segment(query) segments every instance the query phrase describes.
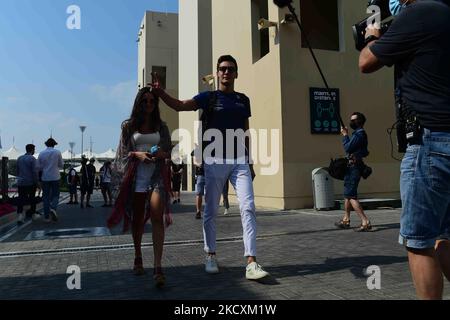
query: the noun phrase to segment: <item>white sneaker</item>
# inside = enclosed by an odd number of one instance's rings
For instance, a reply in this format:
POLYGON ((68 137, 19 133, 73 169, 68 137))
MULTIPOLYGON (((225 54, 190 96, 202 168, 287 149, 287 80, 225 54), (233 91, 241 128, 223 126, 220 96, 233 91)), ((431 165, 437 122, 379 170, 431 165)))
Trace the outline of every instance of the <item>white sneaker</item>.
POLYGON ((58 217, 56 211, 53 209, 51 209, 50 212, 51 220, 55 222, 59 221, 58 220, 58 217))
POLYGON ((219 273, 219 271, 216 258, 215 255, 208 255, 206 258, 205 266, 205 270, 207 273, 214 274, 219 273))
POLYGON ((228 209, 225 209, 224 211, 224 215, 228 215, 229 213, 228 209))
POLYGON ((257 280, 265 277, 269 275, 269 273, 264 270, 263 270, 262 266, 255 262, 251 262, 253 263, 248 264, 246 268, 246 278, 249 280, 257 280))
POLYGON ((32 216, 32 220, 35 221, 40 220, 42 219, 42 215, 37 213, 34 213, 32 216))
POLYGON ((24 218, 25 218, 23 213, 19 213, 21 214, 18 214, 18 221, 17 219, 18 224, 23 224, 24 222, 24 218))

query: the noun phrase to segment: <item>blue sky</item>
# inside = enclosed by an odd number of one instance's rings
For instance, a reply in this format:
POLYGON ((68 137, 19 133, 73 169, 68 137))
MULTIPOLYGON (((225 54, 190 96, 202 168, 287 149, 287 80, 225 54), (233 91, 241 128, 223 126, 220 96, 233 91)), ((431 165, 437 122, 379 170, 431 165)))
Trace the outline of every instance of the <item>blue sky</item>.
POLYGON ((92 136, 94 152, 103 152, 110 148, 116 148, 119 138, 121 122, 129 116, 136 92, 137 74, 137 35, 141 21, 146 10, 165 12, 178 12, 178 0, 1 0, 0 5, 0 134, 3 152, 12 146, 14 137, 16 147, 23 152, 25 144, 33 142, 39 151, 44 148, 43 142, 49 137, 51 132, 60 145, 56 147, 62 151, 69 149, 69 142, 76 142, 74 152, 81 153, 81 133, 78 125, 82 124, 87 126, 84 136, 84 150, 88 148, 92 136), (69 5, 77 5, 81 11, 81 30, 69 30, 66 26, 66 22, 70 15, 66 12, 69 5))

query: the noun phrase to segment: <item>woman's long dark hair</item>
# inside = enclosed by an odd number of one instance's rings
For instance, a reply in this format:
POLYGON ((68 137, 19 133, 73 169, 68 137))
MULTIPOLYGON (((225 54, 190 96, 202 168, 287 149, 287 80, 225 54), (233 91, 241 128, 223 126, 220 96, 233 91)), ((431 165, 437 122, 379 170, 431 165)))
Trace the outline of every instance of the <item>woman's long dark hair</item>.
POLYGON ((145 94, 148 93, 152 94, 154 98, 153 101, 154 105, 154 109, 150 115, 150 127, 153 131, 157 131, 160 129, 162 121, 160 116, 159 103, 159 98, 150 91, 152 90, 148 87, 143 87, 145 88, 140 89, 136 96, 131 114, 129 119, 125 120, 122 124, 122 129, 126 135, 127 138, 130 138, 133 133, 139 130, 141 126, 145 123, 145 118, 146 114, 145 111, 147 103, 145 98, 145 94))

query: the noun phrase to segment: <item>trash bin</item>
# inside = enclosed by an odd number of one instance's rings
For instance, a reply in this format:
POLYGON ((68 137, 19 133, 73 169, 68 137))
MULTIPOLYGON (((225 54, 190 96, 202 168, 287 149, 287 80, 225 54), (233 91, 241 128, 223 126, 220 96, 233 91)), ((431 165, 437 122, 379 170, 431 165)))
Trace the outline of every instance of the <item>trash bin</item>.
POLYGON ((332 177, 329 174, 326 168, 317 168, 312 171, 313 194, 314 202, 314 208, 317 210, 329 210, 335 208, 335 203, 333 185, 332 177))

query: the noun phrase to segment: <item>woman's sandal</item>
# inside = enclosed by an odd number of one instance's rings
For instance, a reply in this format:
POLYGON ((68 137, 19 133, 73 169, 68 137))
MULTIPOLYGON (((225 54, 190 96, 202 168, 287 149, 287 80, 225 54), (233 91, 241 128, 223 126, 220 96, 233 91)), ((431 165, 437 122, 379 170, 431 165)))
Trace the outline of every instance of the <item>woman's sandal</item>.
POLYGON ((164 286, 165 282, 165 277, 162 271, 162 269, 161 267, 157 267, 154 269, 154 273, 153 278, 155 282, 155 286, 158 288, 162 288, 164 286))
POLYGON ((356 230, 355 228, 355 232, 368 232, 372 231, 372 227, 370 221, 365 225, 361 224, 356 230))
POLYGON ((143 266, 143 262, 142 257, 136 257, 134 261, 134 266, 133 270, 134 274, 138 276, 143 275, 145 274, 145 270, 143 266))
POLYGON ((346 229, 350 228, 350 220, 340 220, 340 221, 335 223, 335 226, 342 229, 346 229))

